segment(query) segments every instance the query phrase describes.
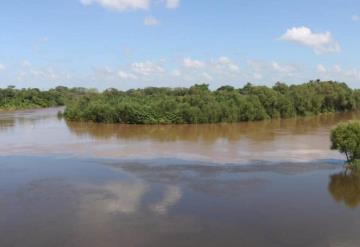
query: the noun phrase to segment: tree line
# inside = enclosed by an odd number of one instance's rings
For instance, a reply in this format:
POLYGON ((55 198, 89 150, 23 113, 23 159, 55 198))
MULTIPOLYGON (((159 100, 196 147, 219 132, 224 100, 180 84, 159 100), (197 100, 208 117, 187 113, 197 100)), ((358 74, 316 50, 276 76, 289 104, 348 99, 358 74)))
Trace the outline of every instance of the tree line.
POLYGON ((143 124, 177 124, 210 123, 254 121, 277 118, 290 118, 298 116, 307 116, 330 112, 342 112, 360 109, 360 90, 351 89, 344 83, 317 80, 298 85, 289 85, 278 82, 272 87, 253 85, 249 83, 242 88, 235 88, 231 86, 223 86, 213 91, 205 84, 198 84, 188 88, 159 88, 151 87, 143 89, 134 89, 126 91, 122 91, 112 88, 100 93, 94 92, 77 97, 67 103, 64 115, 68 120, 77 121, 86 121, 110 123, 143 124))
POLYGON ((215 90, 210 90, 208 84, 197 84, 189 88, 161 88, 151 87, 143 89, 134 89, 123 91, 111 88, 99 93, 96 89, 58 87, 48 90, 42 91, 36 88, 20 89, 10 86, 0 90, 0 110, 10 110, 60 106, 66 105, 64 115, 67 120, 112 123, 141 124, 180 124, 254 121, 277 118, 289 118, 300 116, 316 115, 328 112, 342 112, 360 109, 360 90, 350 88, 344 83, 317 80, 298 85, 289 85, 278 82, 272 87, 254 85, 249 83, 241 88, 235 88, 231 86, 223 86, 215 90))
POLYGON ((61 86, 57 87, 53 89, 42 91, 36 88, 28 88, 18 89, 13 86, 9 86, 6 88, 0 89, 0 111, 4 111, 24 109, 43 108, 49 107, 64 106, 68 102, 73 99, 88 94, 91 90, 83 88, 69 88, 61 86))

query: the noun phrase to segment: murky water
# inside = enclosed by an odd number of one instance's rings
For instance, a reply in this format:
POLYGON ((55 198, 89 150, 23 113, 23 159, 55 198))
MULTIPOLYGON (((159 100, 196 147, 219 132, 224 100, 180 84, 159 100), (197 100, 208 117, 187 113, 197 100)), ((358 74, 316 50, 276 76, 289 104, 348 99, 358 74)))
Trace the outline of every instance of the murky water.
POLYGON ((133 126, 68 123, 56 117, 57 109, 42 110, 0 114, 0 246, 58 246, 101 247, 135 246, 360 246, 360 175, 344 171, 342 164, 343 157, 336 152, 329 150, 329 129, 340 122, 360 118, 359 113, 336 114, 310 118, 251 123, 211 125, 151 126, 133 126))
POLYGON ((332 114, 318 117, 233 124, 203 125, 176 125, 154 126, 119 125, 66 122, 57 118, 58 109, 46 109, 48 110, 27 111, 14 113, 0 114, 0 155, 19 154, 30 154, 49 155, 64 154, 79 157, 93 157, 131 159, 176 158, 186 160, 199 160, 220 163, 247 163, 257 161, 273 162, 284 161, 311 161, 325 159, 337 159, 344 158, 336 152, 330 150, 329 135, 330 128, 342 121, 347 121, 353 119, 360 119, 360 113, 332 114))

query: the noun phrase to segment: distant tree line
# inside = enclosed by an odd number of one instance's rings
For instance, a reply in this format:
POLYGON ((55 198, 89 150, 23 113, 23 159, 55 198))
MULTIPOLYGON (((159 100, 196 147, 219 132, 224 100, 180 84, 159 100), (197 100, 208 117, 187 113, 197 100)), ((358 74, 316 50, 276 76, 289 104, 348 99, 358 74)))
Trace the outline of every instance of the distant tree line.
POLYGON ((142 89, 134 89, 123 92, 112 88, 100 93, 94 91, 85 93, 77 97, 73 97, 65 102, 66 108, 64 115, 68 120, 77 121, 86 121, 110 123, 143 124, 180 124, 255 121, 276 118, 289 118, 299 116, 317 115, 322 113, 351 111, 360 109, 360 90, 353 90, 344 83, 318 80, 299 85, 288 85, 284 83, 276 83, 273 87, 261 86, 256 86, 249 83, 242 88, 237 89, 231 86, 223 86, 214 91, 210 90, 207 84, 195 85, 189 88, 157 88, 153 87, 142 89))
POLYGON ((88 94, 93 91, 88 89, 82 88, 69 88, 61 86, 55 88, 50 90, 42 91, 36 88, 20 89, 16 89, 15 86, 9 86, 3 89, 0 88, 0 110, 14 110, 23 109, 42 108, 59 106, 63 106, 69 101, 81 96, 88 94))
POLYGON ((351 89, 344 83, 318 80, 299 85, 288 85, 284 83, 276 83, 273 87, 261 86, 256 86, 249 83, 242 88, 235 88, 231 86, 223 86, 213 91, 205 84, 195 85, 189 88, 159 88, 151 87, 143 89, 133 89, 126 91, 121 91, 111 88, 99 93, 96 89, 58 87, 48 90, 42 91, 36 88, 20 89, 10 86, 0 90, 0 110, 10 110, 61 106, 66 105, 64 115, 68 120, 77 121, 86 121, 110 123, 145 124, 179 124, 254 121, 276 118, 289 118, 299 116, 306 116, 329 112, 342 112, 360 109, 360 90, 351 89))

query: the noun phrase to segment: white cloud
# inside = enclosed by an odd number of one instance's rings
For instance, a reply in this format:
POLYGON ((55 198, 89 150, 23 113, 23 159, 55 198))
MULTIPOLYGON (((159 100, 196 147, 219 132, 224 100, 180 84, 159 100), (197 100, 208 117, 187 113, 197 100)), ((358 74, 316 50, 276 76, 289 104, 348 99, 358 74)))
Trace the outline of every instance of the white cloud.
POLYGON ((111 87, 110 84, 115 85, 119 82, 118 87, 127 88, 154 86, 188 86, 202 82, 219 84, 224 83, 238 82, 243 80, 241 71, 239 65, 226 56, 223 56, 216 59, 211 59, 208 61, 204 61, 193 59, 189 57, 182 60, 181 63, 176 65, 168 63, 168 61, 163 59, 155 61, 151 60, 135 62, 128 65, 124 65, 117 69, 104 68, 100 69, 95 69, 93 74, 92 81, 97 82, 101 80, 104 82, 103 87, 111 87))
POLYGON ((338 64, 334 65, 333 66, 328 68, 323 65, 319 64, 316 69, 317 77, 323 80, 332 80, 350 82, 359 82, 360 80, 360 69, 353 68, 351 69, 344 69, 339 65, 338 64))
POLYGON ((268 81, 281 81, 283 80, 290 81, 307 80, 302 78, 304 75, 304 71, 298 65, 282 63, 275 61, 270 62, 254 60, 249 60, 248 63, 249 67, 247 70, 248 77, 256 82, 261 81, 265 78, 268 81))
POLYGON ((150 0, 80 0, 80 2, 84 5, 88 6, 86 5, 98 4, 103 7, 109 9, 119 11, 134 10, 138 10, 140 9, 145 10, 149 8, 150 4, 150 0))
POLYGON ((88 6, 93 4, 97 4, 107 9, 121 12, 131 10, 148 10, 150 7, 152 3, 160 3, 164 4, 165 3, 166 8, 170 9, 174 9, 178 7, 180 3, 180 0, 164 0, 160 1, 156 0, 80 0, 80 1, 83 5, 88 6))
POLYGON ((301 44, 312 48, 315 53, 318 54, 336 52, 340 52, 341 50, 340 46, 333 38, 330 32, 320 33, 313 33, 312 30, 307 27, 294 27, 287 30, 285 34, 280 37, 281 40, 293 42, 301 44))
POLYGON ((144 61, 146 62, 138 62, 134 63, 131 65, 132 69, 135 73, 140 75, 143 76, 148 76, 161 73, 165 71, 164 68, 157 64, 153 62, 149 61, 144 61))
POLYGON ((178 69, 179 71, 175 79, 178 81, 181 80, 186 83, 192 84, 201 82, 210 83, 214 85, 219 86, 222 84, 243 81, 244 79, 244 74, 241 70, 239 65, 233 61, 228 57, 224 56, 220 56, 220 57, 212 59, 206 61, 196 60, 189 57, 182 60, 182 66, 178 69))
POLYGON ((183 62, 183 66, 190 69, 199 69, 205 67, 205 63, 201 61, 192 59, 193 58, 187 57, 189 58, 184 58, 183 62))
POLYGON ((251 60, 246 63, 238 63, 225 56, 222 56, 217 58, 205 60, 198 60, 186 58, 179 62, 160 59, 161 60, 149 60, 134 62, 118 67, 113 68, 108 66, 99 67, 95 67, 83 74, 79 74, 62 70, 61 67, 39 66, 28 61, 24 60, 12 74, 13 69, 0 74, 0 83, 6 83, 10 80, 14 81, 17 86, 24 87, 33 86, 41 88, 47 88, 56 86, 62 84, 66 86, 75 86, 96 87, 100 89, 104 89, 112 87, 123 89, 140 88, 152 86, 165 87, 177 87, 181 86, 188 87, 196 83, 209 83, 213 89, 225 84, 228 84, 240 87, 248 82, 271 85, 277 81, 282 81, 291 83, 304 82, 314 79, 331 80, 343 81, 354 87, 360 82, 360 68, 350 68, 342 66, 338 64, 330 66, 326 64, 320 64, 313 66, 308 66, 304 64, 289 63, 280 61, 251 60))
MULTIPOLYGON (((36 84, 43 83, 47 83, 41 87, 51 86, 49 83, 62 83, 66 82, 72 78, 72 76, 68 73, 66 73, 51 66, 41 67, 36 66, 32 65, 32 63, 27 60, 23 60, 20 65, 20 67, 16 74, 16 81, 19 83, 29 83, 33 82, 36 84)), ((57 86, 53 84, 52 86, 53 86, 57 86)))
POLYGON ((171 9, 178 8, 179 4, 180 4, 180 0, 166 0, 166 7, 171 9))
POLYGON ((272 62, 271 65, 274 71, 287 74, 290 75, 291 75, 298 70, 297 69, 297 68, 292 65, 286 64, 280 64, 277 62, 272 62))
POLYGON ((358 15, 353 15, 352 17, 352 21, 356 22, 360 21, 360 16, 358 15))
POLYGON ((6 66, 0 63, 0 71, 2 71, 6 69, 6 66))
POLYGON ((227 72, 229 71, 234 72, 238 72, 240 69, 238 65, 234 63, 227 57, 224 56, 212 61, 212 63, 217 71, 223 72, 227 72))
POLYGON ((127 72, 123 70, 119 70, 117 74, 120 79, 129 80, 133 80, 137 79, 137 76, 131 73, 127 72))
POLYGON ((155 17, 149 16, 150 17, 146 17, 144 20, 144 25, 149 26, 154 26, 159 24, 160 23, 155 17))

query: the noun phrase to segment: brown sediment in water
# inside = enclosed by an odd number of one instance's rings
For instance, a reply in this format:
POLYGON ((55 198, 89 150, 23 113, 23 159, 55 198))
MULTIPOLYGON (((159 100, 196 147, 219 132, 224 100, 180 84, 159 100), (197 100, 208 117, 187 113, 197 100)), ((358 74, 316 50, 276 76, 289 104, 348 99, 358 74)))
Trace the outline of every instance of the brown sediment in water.
POLYGON ((81 247, 154 246, 270 246, 358 246, 360 242, 357 232, 359 212, 358 177, 343 177, 341 162, 342 157, 329 149, 329 131, 336 123, 360 118, 356 113, 332 114, 309 118, 233 124, 205 125, 147 126, 112 125, 68 122, 57 118, 58 109, 41 110, 0 114, 0 233, 0 246, 77 246, 81 247))
POLYGON ((289 166, 301 166, 301 164, 276 164, 269 166, 260 165, 256 168, 250 166, 224 166, 193 164, 170 164, 154 160, 152 164, 138 163, 130 163, 104 160, 44 157, 0 157, 0 231, 3 235, 0 239, 0 246, 62 246, 96 247, 139 246, 251 246, 359 246, 360 240, 357 231, 358 220, 360 211, 352 205, 351 211, 333 200, 358 201, 358 196, 349 194, 345 189, 353 186, 351 179, 347 181, 332 175, 340 172, 341 168, 330 168, 331 164, 320 165, 309 163, 298 169, 289 166), (331 188, 329 194, 327 189, 328 183, 331 188), (294 171, 283 173, 289 169, 294 171))
POLYGON ((330 150, 329 133, 330 129, 339 122, 360 119, 360 114, 355 112, 331 114, 327 114, 313 117, 290 119, 281 119, 258 122, 248 122, 232 124, 175 125, 130 125, 69 122, 56 118, 59 108, 17 112, 0 114, 0 155, 15 154, 34 154, 38 155, 59 154, 86 157, 117 158, 179 158, 187 160, 198 160, 222 163, 246 163, 259 160, 268 161, 289 161, 293 162, 310 161, 321 159, 343 159, 338 153, 330 150))

